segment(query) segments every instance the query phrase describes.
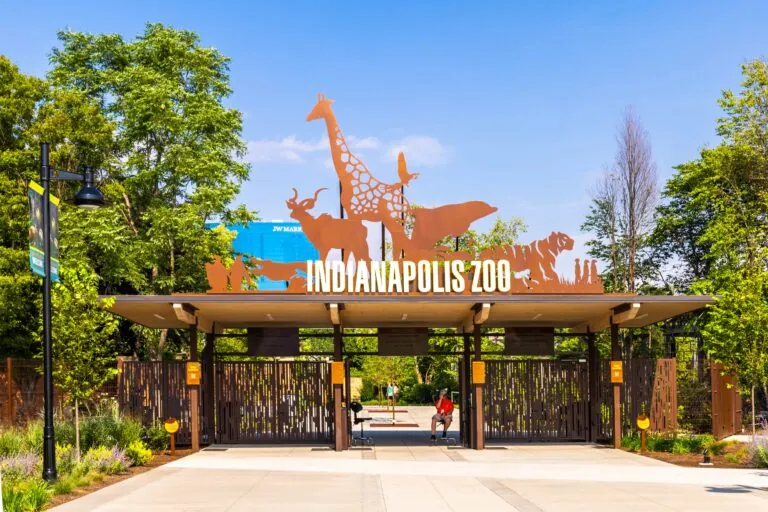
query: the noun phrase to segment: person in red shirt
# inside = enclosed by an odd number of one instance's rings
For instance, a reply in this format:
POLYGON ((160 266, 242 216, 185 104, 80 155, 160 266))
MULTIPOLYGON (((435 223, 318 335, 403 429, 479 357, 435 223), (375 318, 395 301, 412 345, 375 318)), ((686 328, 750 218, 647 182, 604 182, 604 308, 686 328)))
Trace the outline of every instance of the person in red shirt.
POLYGON ((452 413, 455 406, 448 396, 448 389, 442 389, 435 404, 438 412, 432 416, 431 433, 431 440, 436 440, 436 431, 437 423, 439 422, 443 423, 443 432, 442 437, 447 438, 447 431, 452 421, 452 413))

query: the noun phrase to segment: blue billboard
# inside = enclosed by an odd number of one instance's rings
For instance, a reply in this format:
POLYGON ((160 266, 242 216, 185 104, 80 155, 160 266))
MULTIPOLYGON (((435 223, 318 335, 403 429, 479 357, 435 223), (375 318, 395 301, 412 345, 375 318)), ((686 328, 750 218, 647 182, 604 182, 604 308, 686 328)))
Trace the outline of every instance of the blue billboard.
MULTIPOLYGON (((236 254, 282 263, 312 260, 319 260, 319 253, 312 245, 303 232, 300 224, 296 222, 252 222, 246 225, 230 225, 224 226, 229 230, 237 233, 236 237, 233 242, 233 249, 236 254)), ((288 287, 286 281, 273 281, 259 276, 256 289, 263 290, 284 290, 288 287)), ((206 226, 213 229, 221 224, 213 223, 206 226)))

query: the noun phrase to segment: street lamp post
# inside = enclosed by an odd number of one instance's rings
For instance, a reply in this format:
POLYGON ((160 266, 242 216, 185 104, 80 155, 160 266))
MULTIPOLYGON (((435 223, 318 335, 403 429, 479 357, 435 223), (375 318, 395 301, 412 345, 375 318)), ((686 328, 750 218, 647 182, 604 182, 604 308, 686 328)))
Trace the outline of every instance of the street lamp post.
POLYGON ((50 196, 50 181, 82 181, 83 185, 74 197, 74 202, 77 206, 85 208, 97 208, 105 203, 104 197, 94 184, 93 172, 90 167, 86 167, 84 173, 80 174, 52 168, 49 163, 50 150, 49 143, 41 142, 40 149, 41 180, 43 187, 43 226, 44 271, 43 294, 43 338, 44 360, 44 422, 43 445, 43 478, 50 482, 55 481, 57 477, 55 455, 55 444, 53 414, 52 342, 51 337, 51 297, 50 196))

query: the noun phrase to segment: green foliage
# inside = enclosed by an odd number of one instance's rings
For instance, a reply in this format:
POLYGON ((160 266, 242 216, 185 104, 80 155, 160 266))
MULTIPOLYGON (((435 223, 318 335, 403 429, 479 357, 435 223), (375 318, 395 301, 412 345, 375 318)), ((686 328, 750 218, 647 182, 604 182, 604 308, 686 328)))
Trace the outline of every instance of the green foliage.
POLYGON ((34 421, 21 428, 13 428, 0 432, 0 456, 12 456, 31 452, 38 455, 42 454, 43 442, 43 426, 41 421, 34 421))
POLYGON ((153 457, 152 451, 140 440, 135 440, 126 448, 125 453, 126 457, 136 466, 143 466, 148 464, 152 461, 153 457))
POLYGON ((52 491, 47 483, 38 478, 24 481, 12 486, 7 486, 3 481, 2 497, 3 495, 3 511, 34 512, 44 510, 50 500, 52 491))
POLYGON ((53 292, 53 311, 52 326, 53 352, 55 356, 53 374, 56 385, 69 395, 71 402, 77 403, 89 399, 96 390, 116 375, 114 346, 112 340, 118 326, 118 320, 105 309, 111 305, 110 301, 99 299, 98 284, 98 276, 86 267, 74 263, 61 269, 62 282, 55 285, 53 292))
POLYGON ((764 445, 756 445, 752 451, 752 463, 755 467, 764 469, 768 467, 768 446, 764 445))
POLYGON ((122 416, 106 415, 100 416, 89 417, 83 420, 81 427, 81 435, 82 449, 87 450, 94 447, 103 446, 117 446, 124 449, 134 442, 140 439, 142 430, 141 422, 133 418, 122 416))
POLYGON ((18 433, 15 429, 11 429, 0 432, 0 456, 6 457, 16 455, 24 451, 25 445, 23 436, 18 433))
POLYGON ((73 491, 76 487, 74 479, 76 478, 71 475, 67 475, 62 477, 61 477, 54 483, 53 488, 53 493, 56 495, 60 495, 67 494, 73 491))
MULTIPOLYGON (((113 474, 122 472, 126 470, 129 464, 129 460, 127 459, 124 451, 116 447, 111 449, 104 446, 98 446, 90 449, 82 459, 81 466, 90 470, 96 470, 108 474, 113 474)), ((87 474, 87 470, 83 470, 81 474, 87 474)))
POLYGON ((77 455, 74 447, 70 444, 62 444, 56 443, 56 447, 55 451, 56 455, 56 463, 57 471, 62 474, 67 474, 72 471, 76 464, 77 455))
POLYGON ((726 453, 724 456, 725 461, 732 464, 742 464, 749 459, 750 455, 748 448, 745 446, 735 452, 731 453, 726 453))
POLYGON ((161 423, 155 423, 151 425, 143 427, 141 433, 141 439, 148 448, 157 452, 167 449, 169 442, 169 435, 161 423))
MULTIPOLYGON (((715 444, 713 436, 706 434, 701 435, 685 434, 676 434, 671 436, 663 434, 650 432, 646 434, 646 447, 648 451, 657 452, 664 452, 678 454, 703 453, 705 448, 711 448, 715 444)), ((634 433, 631 435, 622 437, 622 447, 631 451, 639 452, 641 448, 641 439, 639 433, 634 433)))
MULTIPOLYGON (((226 257, 231 249, 231 234, 205 229, 204 223, 217 217, 227 222, 245 222, 255 217, 243 207, 229 208, 240 190, 240 183, 248 178, 250 168, 241 159, 246 147, 241 137, 242 114, 222 104, 231 93, 228 72, 228 59, 215 49, 201 46, 196 33, 148 23, 143 34, 130 42, 115 34, 96 35, 74 32, 60 32, 62 46, 53 51, 50 78, 55 86, 80 90, 97 103, 115 126, 113 134, 114 163, 105 179, 104 190, 113 206, 98 217, 84 215, 74 223, 80 225, 87 237, 68 240, 71 253, 91 258, 98 268, 106 287, 127 287, 144 293, 163 293, 206 290, 204 266, 216 254, 226 257), (99 236, 106 228, 117 237, 99 236)), ((164 339, 145 340, 154 344, 147 348, 155 358, 162 354, 164 339)))

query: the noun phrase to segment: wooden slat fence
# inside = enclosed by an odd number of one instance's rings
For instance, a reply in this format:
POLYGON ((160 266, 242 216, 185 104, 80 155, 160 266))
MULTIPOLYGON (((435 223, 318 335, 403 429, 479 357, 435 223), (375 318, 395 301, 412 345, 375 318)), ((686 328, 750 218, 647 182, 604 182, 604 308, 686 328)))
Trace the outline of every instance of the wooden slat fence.
MULTIPOLYGON (((164 422, 169 416, 179 420, 180 428, 176 435, 177 444, 191 444, 189 395, 186 384, 186 363, 182 361, 159 361, 155 362, 123 362, 118 387, 118 402, 122 412, 138 418, 146 425, 164 422)), ((201 386, 200 413, 201 443, 209 442, 204 413, 204 401, 209 399, 201 386)), ((207 377, 203 368, 202 380, 207 377)))
MULTIPOLYGON (((624 362, 624 383, 621 387, 622 435, 627 435, 637 431, 636 422, 638 416, 642 414, 650 416, 652 424, 651 431, 664 432, 672 432, 676 427, 677 401, 676 370, 676 360, 670 359, 635 358, 624 362)), ((613 394, 610 379, 610 361, 604 359, 601 363, 598 401, 600 409, 598 432, 598 440, 603 441, 613 438, 613 394)))

